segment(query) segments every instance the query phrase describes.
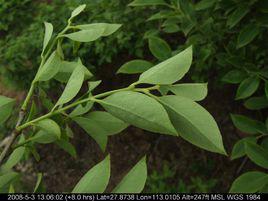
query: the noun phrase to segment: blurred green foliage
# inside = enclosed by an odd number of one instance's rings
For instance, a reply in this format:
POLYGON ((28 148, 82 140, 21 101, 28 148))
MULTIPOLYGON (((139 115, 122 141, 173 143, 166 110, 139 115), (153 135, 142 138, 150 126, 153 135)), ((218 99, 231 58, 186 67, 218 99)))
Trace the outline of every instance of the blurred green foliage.
MULTIPOLYGON (((37 68, 40 61, 31 58, 39 58, 43 35, 44 30, 43 26, 43 22, 48 20, 53 23, 56 31, 60 30, 65 24, 65 20, 68 16, 71 10, 81 3, 87 4, 87 8, 77 23, 88 22, 92 23, 97 22, 118 23, 123 25, 121 29, 115 34, 108 38, 102 39, 90 44, 83 45, 81 50, 79 51, 79 55, 82 59, 89 67, 94 68, 112 62, 116 62, 118 57, 133 55, 137 57, 142 57, 144 44, 143 34, 151 25, 143 23, 148 13, 142 10, 134 8, 134 9, 126 6, 130 1, 121 1, 113 0, 109 1, 105 0, 63 1, 62 0, 44 1, 25 0, 21 1, 11 0, 0 0, 1 7, 0 10, 1 17, 0 28, 0 71, 3 81, 16 87, 24 88, 28 86, 37 68)), ((67 54, 75 49, 76 43, 73 48, 72 44, 67 47, 67 54)))
POLYGON ((170 165, 172 164, 165 162, 161 171, 152 170, 154 171, 150 174, 149 174, 144 192, 149 193, 189 193, 193 192, 200 193, 204 193, 213 192, 213 190, 217 184, 217 179, 203 179, 202 177, 198 176, 192 176, 189 181, 186 181, 182 179, 176 174, 176 170, 170 165))

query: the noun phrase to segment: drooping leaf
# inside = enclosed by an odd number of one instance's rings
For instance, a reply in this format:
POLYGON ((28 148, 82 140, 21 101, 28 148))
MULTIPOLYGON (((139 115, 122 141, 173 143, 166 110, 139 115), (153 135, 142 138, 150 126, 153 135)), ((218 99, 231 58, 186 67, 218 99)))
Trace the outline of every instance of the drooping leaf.
POLYGON ((101 23, 93 23, 93 24, 77 25, 76 27, 82 30, 95 30, 102 29, 100 30, 104 29, 103 34, 102 32, 102 36, 108 36, 112 34, 118 30, 122 25, 121 24, 117 24, 101 23))
POLYGON ((264 148, 259 145, 249 142, 247 142, 245 148, 247 156, 251 159, 249 160, 253 161, 256 164, 264 168, 268 169, 268 151, 264 149, 264 148))
POLYGON ((244 105, 247 109, 254 110, 258 110, 268 108, 268 98, 267 100, 266 96, 262 96, 260 97, 252 97, 245 101, 244 105))
POLYGON ((171 57, 172 53, 171 49, 167 42, 162 39, 158 37, 150 37, 149 40, 149 48, 151 52, 158 60, 162 61, 167 59, 171 57))
POLYGON ((74 41, 83 42, 91 42, 96 40, 100 38, 103 34, 105 30, 105 28, 100 28, 98 29, 82 30, 80 31, 67 34, 64 34, 63 37, 66 37, 74 41))
POLYGON ((143 72, 149 69, 153 66, 153 64, 147 61, 143 60, 142 60, 136 59, 138 60, 133 60, 129 62, 128 62, 123 65, 118 69, 117 73, 132 74, 142 73, 143 72))
POLYGON ((105 151, 107 143, 108 137, 109 135, 113 135, 119 133, 123 130, 129 125, 106 112, 96 111, 92 112, 87 115, 83 117, 75 117, 74 120, 77 123, 98 143, 103 151, 105 151))
POLYGON ((262 189, 264 185, 268 183, 268 175, 264 173, 256 171, 249 171, 251 172, 247 172, 238 177, 233 183, 230 190, 230 193, 255 193, 262 189))
POLYGON ((252 119, 242 115, 239 115, 231 114, 231 118, 233 122, 233 123, 236 127, 237 128, 242 131, 246 133, 251 134, 265 133, 266 129, 264 124, 262 122, 255 120, 252 119))
POLYGON ((242 81, 237 90, 236 95, 236 100, 243 99, 248 97, 252 95, 258 88, 260 81, 260 79, 259 78, 255 76, 252 76, 242 81))
POLYGON ((260 29, 256 23, 251 23, 253 24, 249 24, 244 27, 239 34, 237 42, 237 48, 240 48, 248 44, 255 39, 256 36, 260 33, 260 29))
POLYGON ((235 10, 233 12, 228 18, 227 23, 227 27, 228 25, 230 29, 231 28, 233 27, 240 22, 245 15, 249 12, 249 10, 248 6, 243 6, 245 5, 241 6, 240 6, 235 10))
POLYGON ((87 4, 83 4, 81 5, 80 5, 72 11, 71 16, 70 20, 71 19, 72 19, 78 15, 85 9, 86 5, 87 4))
POLYGON ((69 142, 66 140, 61 139, 57 141, 56 140, 56 144, 61 148, 71 155, 72 157, 76 158, 76 156, 77 156, 75 147, 69 142))
POLYGON ((35 193, 38 193, 42 192, 42 182, 43 174, 42 173, 38 173, 37 175, 37 179, 34 189, 33 193, 34 192, 35 193))
POLYGON ((179 96, 182 96, 191 99, 195 101, 199 101, 204 99, 207 95, 207 83, 194 83, 192 84, 179 84, 173 85, 169 87, 170 91, 179 96))
MULTIPOLYGON (((13 168, 16 164, 20 162, 25 152, 25 147, 23 146, 19 146, 21 147, 16 148, 9 156, 7 160, 1 167, 1 169, 5 170, 9 170, 13 168)), ((25 139, 23 135, 21 135, 21 136, 18 143, 22 143, 25 139)))
POLYGON ((143 157, 128 173, 115 188, 113 191, 113 193, 141 193, 145 185, 146 180, 147 178, 147 174, 146 157, 143 157))
POLYGON ((163 0, 135 0, 129 4, 127 5, 130 6, 147 6, 162 5, 167 5, 165 1, 163 0))
POLYGON ((52 36, 53 32, 53 25, 51 23, 45 22, 44 21, 45 29, 45 33, 43 43, 43 47, 42 54, 43 54, 52 36))
POLYGON ((61 132, 60 128, 56 122, 50 119, 45 119, 40 121, 39 121, 36 123, 34 125, 46 133, 51 134, 49 135, 53 135, 59 139, 60 139, 61 133, 61 132))
POLYGON ((0 125, 6 121, 10 116, 13 110, 13 107, 15 103, 15 100, 4 96, 0 95, 0 125))
POLYGON ((181 79, 188 71, 192 62, 192 48, 190 45, 190 47, 176 55, 165 61, 153 67, 141 74, 138 81, 139 83, 158 84, 171 84, 181 79))
POLYGON ((110 113, 116 117, 130 124, 143 129, 153 132, 165 134, 176 135, 178 134, 172 125, 166 112, 162 105, 152 98, 140 93, 128 91, 124 91, 115 93, 108 97, 98 102, 110 113))
POLYGON ((245 138, 244 138, 235 143, 235 144, 232 150, 231 156, 231 160, 233 160, 241 157, 245 155, 246 154, 245 150, 245 146, 247 142, 256 143, 257 141, 255 137, 247 137, 245 138))
POLYGON ((80 180, 76 185, 73 190, 72 193, 102 193, 105 191, 106 187, 108 184, 110 176, 110 156, 108 155, 105 159, 96 165, 87 172, 80 180))
POLYGON ((223 146, 222 138, 217 124, 212 116, 201 106, 195 102, 190 99, 182 97, 172 95, 168 96, 159 97, 159 101, 163 104, 168 112, 170 118, 179 135, 184 139, 193 144, 206 150, 222 154, 226 154, 225 150, 223 146))
POLYGON ((82 65, 78 65, 73 72, 63 92, 61 96, 57 102, 55 106, 61 105, 66 103, 70 101, 77 95, 81 88, 84 80, 84 70, 82 65))
POLYGON ((57 52, 55 50, 50 56, 45 63, 40 69, 37 74, 35 78, 35 81, 47 81, 54 77, 58 72, 60 68, 61 62, 61 60, 57 52))

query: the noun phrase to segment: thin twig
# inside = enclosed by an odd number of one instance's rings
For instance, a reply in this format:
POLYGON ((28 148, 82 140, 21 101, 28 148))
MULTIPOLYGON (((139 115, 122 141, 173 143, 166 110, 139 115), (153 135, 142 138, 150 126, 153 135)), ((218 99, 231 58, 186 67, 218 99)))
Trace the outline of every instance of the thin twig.
MULTIPOLYGON (((0 167, 6 155, 9 151, 16 138, 19 134, 16 129, 14 129, 11 134, 6 145, 4 149, 1 153, 0 158, 0 167)), ((19 126, 19 124, 20 126, 23 120, 25 115, 25 111, 23 110, 22 109, 19 113, 19 116, 17 121, 16 126, 15 128, 19 126)))

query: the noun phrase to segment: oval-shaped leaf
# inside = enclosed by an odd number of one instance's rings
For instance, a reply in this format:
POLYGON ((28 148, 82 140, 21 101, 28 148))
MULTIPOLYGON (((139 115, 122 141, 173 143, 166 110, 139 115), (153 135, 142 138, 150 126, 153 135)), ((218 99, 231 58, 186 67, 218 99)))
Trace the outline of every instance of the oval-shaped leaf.
POLYGON ((150 37, 149 40, 149 48, 151 52, 158 60, 162 61, 167 59, 171 57, 172 53, 171 49, 167 42, 162 39, 158 37, 150 37))
POLYGON ((266 96, 261 96, 263 97, 252 97, 245 101, 244 105, 247 109, 254 110, 258 110, 268 108, 268 98, 267 100, 266 96))
POLYGON ((86 5, 87 4, 84 4, 80 5, 72 11, 71 16, 71 18, 69 19, 71 19, 77 16, 78 15, 85 9, 86 5))
POLYGON ((199 101, 204 99, 207 95, 207 83, 194 83, 192 84, 179 84, 173 85, 169 87, 170 91, 179 96, 182 96, 191 99, 195 101, 199 101))
POLYGON ((70 101, 77 95, 81 88, 84 80, 84 70, 82 65, 78 63, 76 64, 78 64, 74 71, 73 72, 61 96, 55 105, 56 106, 64 104, 70 101))
POLYGON ((43 43, 43 47, 42 54, 43 54, 52 36, 53 32, 53 25, 51 23, 45 22, 44 21, 45 29, 45 33, 43 43))
POLYGON ((63 37, 66 37, 74 41, 83 42, 91 42, 96 40, 102 36, 105 30, 104 28, 100 28, 100 29, 83 30, 76 32, 68 34, 64 34, 63 37))
POLYGON ((83 30, 89 30, 104 29, 104 33, 103 31, 102 36, 108 36, 112 34, 118 30, 122 25, 121 24, 117 24, 101 23, 93 23, 93 24, 77 25, 76 27, 83 30))
POLYGON ((235 144, 232 150, 231 156, 231 160, 233 160, 241 157, 245 155, 246 154, 245 147, 245 146, 247 142, 256 143, 257 141, 255 137, 247 137, 245 138, 244 138, 235 143, 235 144))
POLYGON ((176 96, 170 95, 172 96, 167 96, 159 97, 159 101, 164 105, 169 115, 171 120, 179 135, 184 139, 193 144, 206 150, 222 154, 226 154, 223 144, 221 135, 217 124, 212 116, 201 106, 195 102, 190 99, 182 97, 176 96))
POLYGON ((72 193, 102 193, 105 191, 106 187, 108 184, 110 176, 110 156, 108 155, 105 159, 96 165, 87 172, 80 180, 76 185, 73 190, 72 193))
POLYGON ((13 180, 17 177, 18 177, 19 174, 14 172, 10 172, 5 174, 1 176, 0 177, 0 189, 6 186, 7 185, 13 180))
POLYGON ((177 135, 177 133, 170 121, 168 115, 162 105, 152 98, 143 94, 137 92, 125 91, 115 93, 108 97, 102 100, 98 101, 107 111, 116 117, 130 124, 135 126, 152 132, 173 135, 177 135))
POLYGON ((13 107, 15 103, 15 100, 4 96, 0 95, 0 125, 6 121, 9 117, 11 114, 13 110, 13 107))
POLYGON ((259 145, 249 142, 247 142, 245 148, 247 156, 249 157, 251 161, 252 161, 256 164, 264 168, 268 169, 268 151, 264 149, 264 148, 259 145))
POLYGON ((37 74, 35 78, 35 81, 47 81, 54 77, 58 72, 61 64, 61 60, 57 52, 55 50, 50 56, 45 63, 40 69, 37 74))
POLYGON ((100 146, 103 151, 105 151, 107 143, 107 140, 109 135, 113 135, 119 133, 123 130, 129 125, 106 112, 96 111, 92 112, 87 115, 83 117, 77 117, 73 118, 75 122, 85 130, 100 146))
POLYGON ((141 74, 138 81, 139 83, 160 84, 171 84, 181 79, 188 71, 192 62, 192 46, 190 46, 190 47, 176 55, 165 61, 153 67, 141 74))
POLYGON ((262 122, 255 120, 252 119, 242 115, 239 115, 231 114, 231 118, 233 123, 236 127, 237 128, 242 131, 246 133, 251 134, 265 133, 266 131, 265 125, 262 122))
POLYGON ((141 193, 145 185, 147 177, 147 170, 146 161, 146 157, 143 157, 128 173, 115 188, 113 191, 113 193, 141 193))
POLYGON ((252 41, 253 41, 256 36, 260 33, 260 29, 258 25, 256 24, 258 23, 254 23, 250 24, 246 25, 247 26, 243 28, 239 34, 237 44, 237 48, 240 48, 248 44, 252 41))
POLYGON ((249 171, 251 172, 247 172, 238 177, 233 183, 230 190, 230 193, 255 193, 262 189, 264 185, 266 185, 268 182, 268 175, 264 173, 256 171, 249 171))
POLYGON ((247 78, 247 74, 245 72, 238 70, 232 70, 230 71, 226 74, 225 75, 222 79, 223 82, 234 84, 237 84, 241 82, 246 78, 247 78))
POLYGON ((129 62, 128 62, 123 65, 118 69, 117 73, 132 74, 142 73, 143 72, 149 69, 153 66, 153 64, 147 61, 143 60, 142 60, 136 59, 138 60, 133 60, 129 62))
POLYGON ((243 99, 248 97, 252 95, 258 88, 260 81, 259 77, 253 76, 242 81, 237 90, 236 95, 236 100, 243 99))
POLYGON ((56 136, 59 140, 60 139, 61 133, 61 132, 60 128, 56 122, 50 119, 45 119, 40 121, 39 121, 36 123, 34 125, 45 132, 51 135, 52 135, 56 136))

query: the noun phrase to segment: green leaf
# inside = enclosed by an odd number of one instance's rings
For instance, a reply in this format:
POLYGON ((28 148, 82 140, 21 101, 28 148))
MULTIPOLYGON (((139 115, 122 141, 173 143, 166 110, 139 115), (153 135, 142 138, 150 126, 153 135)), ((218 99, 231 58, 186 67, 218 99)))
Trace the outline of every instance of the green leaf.
POLYGON ((94 89, 100 85, 102 81, 100 80, 96 81, 94 81, 88 82, 88 92, 92 92, 94 89))
POLYGON ((130 124, 143 129, 153 132, 157 133, 173 135, 177 136, 177 133, 170 121, 168 115, 162 105, 152 98, 143 94, 135 92, 127 91, 123 91, 115 93, 108 97, 102 100, 98 100, 98 104, 99 103, 110 113, 116 117, 130 124))
POLYGON ((42 177, 43 177, 42 173, 38 173, 37 176, 37 178, 36 185, 35 185, 33 193, 41 192, 42 184, 42 177))
POLYGON ((100 38, 103 34, 105 30, 105 28, 101 28, 97 29, 83 30, 77 32, 61 35, 64 37, 66 37, 74 41, 83 42, 91 42, 96 40, 100 38))
MULTIPOLYGON (((25 147, 23 146, 19 146, 21 147, 16 148, 10 155, 7 160, 1 167, 1 169, 5 170, 9 170, 13 168, 16 164, 20 162, 25 152, 25 147)), ((23 142, 25 139, 23 135, 22 134, 18 143, 23 143, 23 142)))
POLYGON ((227 23, 227 27, 228 25, 230 29, 231 28, 233 27, 240 22, 245 15, 249 12, 249 10, 248 6, 243 6, 239 7, 235 10, 233 12, 228 18, 227 23))
POLYGON ((190 99, 195 101, 199 101, 204 99, 207 95, 207 83, 195 83, 191 84, 178 84, 167 87, 171 90, 170 91, 179 96, 182 96, 190 99))
POLYGON ((245 72, 238 70, 232 70, 228 72, 222 79, 223 82, 234 84, 237 84, 241 82, 246 78, 247 78, 247 74, 245 72))
POLYGON ((240 48, 248 44, 252 41, 253 41, 256 36, 260 33, 260 29, 256 23, 252 23, 252 24, 245 25, 247 26, 243 28, 239 34, 237 44, 237 48, 240 48))
POLYGON ((245 155, 246 154, 245 150, 245 146, 247 142, 256 143, 257 141, 255 137, 247 137, 245 138, 244 138, 235 143, 235 144, 232 150, 231 156, 231 160, 233 160, 241 157, 245 155))
POLYGON ((61 64, 61 60, 59 56, 55 50, 50 56, 45 63, 40 69, 37 74, 34 80, 35 81, 47 81, 54 77, 58 72, 61 64))
POLYGON ((261 172, 255 171, 249 171, 251 172, 247 172, 238 177, 233 183, 230 190, 230 193, 253 193, 257 192, 263 188, 268 182, 268 178, 267 174, 261 172))
POLYGON ((256 164, 264 168, 268 169, 268 151, 264 149, 264 148, 259 145, 249 142, 247 142, 245 148, 247 156, 251 159, 249 160, 253 161, 256 164))
POLYGON ((268 82, 265 82, 265 94, 268 99, 268 82))
POLYGON ((63 92, 61 96, 55 105, 56 106, 64 104, 70 101, 77 95, 81 88, 84 80, 84 70, 82 65, 78 65, 73 72, 63 92))
POLYGON ((190 47, 176 55, 165 61, 153 67, 141 74, 138 81, 139 83, 158 84, 171 84, 181 79, 188 71, 192 62, 192 46, 190 46, 190 47))
POLYGON ((103 152, 104 151, 105 151, 107 143, 108 137, 109 135, 113 135, 119 133, 123 130, 129 125, 106 112, 96 111, 92 112, 87 115, 83 117, 77 117, 73 118, 75 122, 85 130, 100 146, 103 152))
POLYGON ((216 2, 215 0, 202 0, 198 2, 195 6, 195 10, 196 10, 198 11, 207 9, 213 6, 216 2))
POLYGON ((236 93, 236 100, 243 99, 248 97, 252 95, 257 90, 259 86, 260 80, 259 78, 255 76, 252 76, 242 81, 239 86, 236 93))
POLYGON ((148 6, 163 5, 167 5, 167 3, 163 0, 135 0, 129 4, 127 5, 130 6, 148 6))
POLYGON ((76 158, 76 156, 77 156, 75 147, 69 142, 65 140, 61 139, 57 141, 56 144, 61 148, 71 155, 72 157, 76 158))
POLYGON ((0 189, 4 187, 14 180, 17 176, 18 177, 19 174, 14 172, 10 172, 5 174, 1 176, 0 177, 0 189))
POLYGON ((245 101, 244 105, 247 109, 254 110, 258 110, 268 108, 268 98, 267 100, 266 96, 262 96, 260 97, 252 97, 245 101))
POLYGON ((222 154, 226 154, 225 150, 223 146, 222 138, 217 124, 212 116, 201 106, 195 102, 190 99, 182 97, 172 95, 168 96, 159 97, 159 101, 163 104, 168 112, 170 118, 179 135, 184 139, 193 144, 206 150, 222 154))
POLYGON ((162 61, 167 59, 171 57, 172 53, 171 49, 167 42, 162 39, 158 37, 150 37, 149 40, 149 48, 151 52, 158 60, 162 61))
POLYGON ((2 124, 8 119, 11 114, 13 110, 13 107, 15 103, 15 100, 4 96, 0 95, 0 125, 2 124))
POLYGON ((45 22, 44 21, 45 29, 45 33, 43 43, 43 45, 42 56, 52 36, 53 32, 53 25, 51 23, 45 22))
POLYGON ((128 62, 123 65, 118 69, 117 74, 119 73, 130 74, 134 74, 141 73, 149 69, 153 66, 153 64, 147 61, 143 60, 136 59, 138 60, 133 60, 129 62, 128 62))
POLYGON ((76 185, 73 190, 72 193, 102 193, 105 191, 106 187, 108 184, 110 176, 110 156, 108 155, 104 160, 96 165, 87 172, 80 180, 76 185))
POLYGON ((36 123, 34 125, 42 130, 47 133, 51 135, 53 135, 59 139, 60 139, 61 133, 61 132, 60 128, 56 122, 50 119, 45 119, 40 121, 39 121, 36 123))
POLYGON ((108 36, 112 34, 118 30, 122 25, 121 24, 117 24, 101 23, 93 23, 93 24, 77 25, 76 27, 83 30, 95 30, 102 29, 100 30, 104 29, 104 33, 103 31, 102 36, 108 36))
POLYGON ((84 105, 81 104, 76 107, 75 108, 69 115, 71 118, 78 116, 80 116, 88 112, 89 112, 89 111, 93 106, 94 103, 91 101, 89 101, 84 105))
POLYGON ((147 170, 146 161, 146 157, 143 157, 128 173, 115 188, 113 191, 113 193, 141 193, 145 185, 147 177, 147 170))
POLYGON ((235 127, 242 131, 246 133, 251 134, 265 133, 266 129, 264 124, 262 122, 255 120, 252 119, 242 115, 239 115, 231 114, 231 118, 235 127))
POLYGON ((84 71, 84 80, 88 80, 89 78, 93 77, 92 73, 80 62, 74 62, 62 61, 60 65, 60 67, 58 72, 55 76, 54 78, 59 81, 61 82, 65 82, 65 84, 69 80, 71 75, 78 65, 82 66, 84 71))
POLYGON ((80 5, 72 11, 70 19, 72 19, 78 15, 85 9, 86 5, 87 4, 83 4, 81 5, 80 5))
POLYGON ((30 141, 42 144, 48 144, 56 141, 57 140, 58 140, 57 136, 56 136, 53 134, 43 130, 41 130, 37 132, 34 136, 29 138, 27 141, 30 141))

